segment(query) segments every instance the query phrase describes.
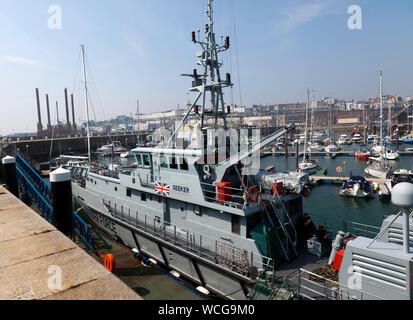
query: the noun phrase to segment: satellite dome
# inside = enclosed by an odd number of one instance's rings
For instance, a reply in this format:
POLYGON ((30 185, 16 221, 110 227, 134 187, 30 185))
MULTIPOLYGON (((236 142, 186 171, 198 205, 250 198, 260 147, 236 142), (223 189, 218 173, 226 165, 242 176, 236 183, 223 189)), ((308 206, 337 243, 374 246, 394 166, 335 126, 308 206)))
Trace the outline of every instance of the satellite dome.
POLYGON ((413 184, 404 182, 403 183, 399 183, 395 185, 392 191, 391 198, 392 203, 396 206, 406 208, 412 208, 413 206, 413 184))

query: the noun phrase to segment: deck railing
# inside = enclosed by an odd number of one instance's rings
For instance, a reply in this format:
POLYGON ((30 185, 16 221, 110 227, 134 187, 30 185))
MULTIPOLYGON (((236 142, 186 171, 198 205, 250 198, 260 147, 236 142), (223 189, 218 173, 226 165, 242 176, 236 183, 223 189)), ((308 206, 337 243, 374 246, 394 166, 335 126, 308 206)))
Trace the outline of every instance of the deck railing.
POLYGON ((106 200, 102 200, 104 205, 112 216, 128 224, 154 236, 167 242, 224 267, 244 276, 249 277, 254 280, 263 272, 273 271, 273 259, 243 249, 235 246, 232 242, 233 235, 223 233, 220 240, 212 238, 203 234, 181 229, 175 225, 162 221, 160 218, 137 213, 125 206, 119 206, 115 203, 106 200))
POLYGON ((294 283, 295 289, 295 294, 297 299, 316 300, 362 300, 366 299, 385 300, 385 299, 376 295, 362 291, 362 290, 351 288, 338 282, 331 280, 319 275, 301 268, 300 267, 297 274, 294 278, 290 279, 290 283, 294 283))
POLYGON ((343 231, 347 233, 348 232, 357 236, 362 236, 370 238, 373 238, 379 234, 381 228, 379 227, 361 223, 349 221, 343 221, 343 231))

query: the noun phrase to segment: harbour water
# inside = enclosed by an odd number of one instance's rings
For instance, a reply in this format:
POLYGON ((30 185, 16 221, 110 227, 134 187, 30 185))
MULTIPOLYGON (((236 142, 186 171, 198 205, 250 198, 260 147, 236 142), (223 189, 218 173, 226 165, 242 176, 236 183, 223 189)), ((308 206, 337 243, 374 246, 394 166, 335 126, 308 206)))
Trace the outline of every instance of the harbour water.
MULTIPOLYGON (((316 224, 326 224, 329 230, 333 232, 343 229, 343 221, 363 223, 375 226, 381 226, 383 216, 387 216, 398 212, 398 209, 392 205, 390 201, 383 201, 379 199, 377 194, 371 199, 343 197, 338 194, 342 184, 325 183, 316 186, 312 190, 307 198, 303 198, 303 206, 304 212, 308 212, 316 224)), ((327 169, 327 176, 344 176, 357 175, 364 176, 364 170, 369 162, 348 156, 338 156, 334 158, 326 156, 313 156, 313 159, 317 160, 320 166, 327 169), (343 172, 339 174, 336 171, 337 166, 343 168, 343 172)), ((265 168, 269 166, 274 166, 274 169, 279 172, 295 170, 295 157, 273 156, 269 155, 261 158, 261 167, 265 168)), ((391 161, 393 167, 413 170, 413 158, 410 156, 401 156, 397 161, 391 161)), ((350 150, 352 151, 360 145, 344 145, 343 150, 350 150)), ((400 144, 400 151, 409 145, 400 144)), ((294 148, 289 150, 293 152, 294 148)))

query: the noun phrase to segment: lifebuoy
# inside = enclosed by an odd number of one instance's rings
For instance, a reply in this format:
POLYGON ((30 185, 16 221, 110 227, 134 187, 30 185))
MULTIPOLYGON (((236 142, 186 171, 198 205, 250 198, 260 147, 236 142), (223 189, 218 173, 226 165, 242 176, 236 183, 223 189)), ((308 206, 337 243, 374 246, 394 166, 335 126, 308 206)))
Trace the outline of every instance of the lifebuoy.
POLYGON ((116 262, 114 257, 113 254, 107 254, 105 257, 104 262, 105 268, 109 270, 110 272, 114 273, 116 270, 116 262))
POLYGON ((210 171, 210 166, 208 165, 204 165, 203 170, 206 175, 209 175, 211 170, 210 171))
POLYGON ((248 194, 248 200, 252 202, 256 202, 258 200, 259 194, 259 189, 256 187, 251 187, 250 189, 249 187, 248 194), (252 197, 252 193, 256 194, 252 197))
POLYGON ((343 172, 343 168, 341 167, 337 167, 336 169, 337 173, 342 173, 343 172))

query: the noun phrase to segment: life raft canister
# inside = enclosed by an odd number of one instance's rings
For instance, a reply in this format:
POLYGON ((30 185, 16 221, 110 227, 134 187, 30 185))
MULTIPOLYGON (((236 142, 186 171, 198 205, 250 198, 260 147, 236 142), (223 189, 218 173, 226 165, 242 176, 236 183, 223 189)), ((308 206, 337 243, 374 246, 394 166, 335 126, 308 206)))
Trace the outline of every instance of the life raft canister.
POLYGON ((114 257, 113 254, 107 254, 105 257, 104 262, 105 268, 109 270, 110 272, 114 273, 116 270, 116 262, 114 257))
POLYGON ((248 194, 248 200, 252 202, 256 202, 258 200, 259 194, 259 189, 256 187, 251 187, 250 189, 249 187, 248 194), (251 195, 254 194, 254 196, 251 195))

